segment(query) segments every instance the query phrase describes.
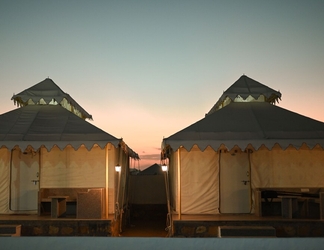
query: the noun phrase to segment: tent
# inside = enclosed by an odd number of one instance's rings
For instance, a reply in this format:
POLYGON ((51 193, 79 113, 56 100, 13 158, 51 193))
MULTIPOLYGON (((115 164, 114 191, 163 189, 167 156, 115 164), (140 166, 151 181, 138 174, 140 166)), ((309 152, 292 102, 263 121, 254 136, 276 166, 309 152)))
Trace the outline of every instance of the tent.
POLYGON ((103 217, 107 219, 110 214, 119 213, 116 209, 116 204, 123 204, 126 199, 126 187, 129 163, 130 157, 139 160, 138 156, 124 141, 109 134, 86 121, 92 118, 84 109, 67 94, 62 91, 51 79, 47 79, 16 95, 12 99, 21 107, 0 115, 0 214, 25 213, 39 213, 39 201, 38 192, 43 189, 76 189, 80 188, 99 189, 104 190, 103 201, 103 217), (121 165, 121 173, 115 172, 115 165, 121 165))
POLYGON ((139 172, 138 175, 163 175, 163 172, 161 166, 158 164, 156 163, 147 168, 139 172))
POLYGON ((166 204, 166 199, 165 184, 164 175, 159 164, 156 163, 135 175, 130 176, 130 198, 129 203, 134 204, 166 204))
POLYGON ((255 190, 261 188, 315 188, 324 187, 324 123, 301 115, 279 107, 275 105, 281 99, 281 93, 270 88, 244 75, 226 90, 205 117, 162 141, 162 159, 168 161, 169 167, 171 198, 171 204, 175 212, 180 214, 253 213, 255 204, 253 195, 255 190))

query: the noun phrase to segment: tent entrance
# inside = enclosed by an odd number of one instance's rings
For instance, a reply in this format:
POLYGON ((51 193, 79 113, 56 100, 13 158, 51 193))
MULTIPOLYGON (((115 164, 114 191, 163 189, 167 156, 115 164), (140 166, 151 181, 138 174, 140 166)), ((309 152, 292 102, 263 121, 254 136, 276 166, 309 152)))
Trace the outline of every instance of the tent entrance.
POLYGON ((24 153, 19 150, 13 150, 11 158, 10 195, 10 210, 16 212, 37 212, 38 202, 39 180, 39 153, 32 150, 25 151, 24 153))
POLYGON ((221 154, 220 165, 220 213, 250 213, 251 208, 250 199, 250 179, 249 158, 248 153, 242 152, 237 152, 233 153, 225 153, 221 154))

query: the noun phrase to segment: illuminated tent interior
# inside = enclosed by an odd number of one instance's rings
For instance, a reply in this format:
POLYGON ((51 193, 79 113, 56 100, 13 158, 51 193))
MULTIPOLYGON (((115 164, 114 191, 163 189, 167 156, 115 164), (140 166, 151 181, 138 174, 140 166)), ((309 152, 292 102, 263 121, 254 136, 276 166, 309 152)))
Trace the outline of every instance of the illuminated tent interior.
POLYGON ((84 109, 67 94, 62 91, 50 78, 45 80, 12 97, 19 107, 0 116, 0 214, 25 213, 39 213, 38 191, 44 189, 76 188, 99 189, 103 190, 102 197, 102 219, 109 216, 120 212, 115 209, 118 202, 121 210, 126 198, 128 171, 130 158, 139 160, 138 156, 124 141, 109 134, 86 121, 92 118, 84 109), (115 165, 121 165, 121 172, 116 174, 115 165))
POLYGON ((253 194, 257 188, 324 188, 324 123, 287 110, 275 105, 281 99, 281 93, 270 88, 244 75, 226 90, 205 117, 162 141, 162 159, 169 164, 169 170, 171 197, 171 206, 174 213, 183 214, 253 213, 255 206, 253 194))

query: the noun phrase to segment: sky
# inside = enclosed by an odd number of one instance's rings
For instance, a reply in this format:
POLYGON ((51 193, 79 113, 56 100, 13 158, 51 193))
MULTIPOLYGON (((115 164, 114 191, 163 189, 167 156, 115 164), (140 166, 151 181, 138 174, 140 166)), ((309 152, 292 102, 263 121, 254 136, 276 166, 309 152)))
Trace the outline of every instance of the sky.
POLYGON ((128 146, 138 153, 142 160, 133 167, 144 169, 155 163, 160 163, 160 149, 163 138, 168 137, 203 118, 217 101, 224 91, 244 74, 253 79, 281 92, 282 96, 279 106, 317 120, 324 122, 324 0, 227 1, 191 0, 166 0, 108 1, 62 0, 52 1, 0 0, 0 115, 17 108, 11 100, 12 96, 50 77, 64 92, 70 94, 94 119, 90 123, 118 138, 122 138, 128 146))

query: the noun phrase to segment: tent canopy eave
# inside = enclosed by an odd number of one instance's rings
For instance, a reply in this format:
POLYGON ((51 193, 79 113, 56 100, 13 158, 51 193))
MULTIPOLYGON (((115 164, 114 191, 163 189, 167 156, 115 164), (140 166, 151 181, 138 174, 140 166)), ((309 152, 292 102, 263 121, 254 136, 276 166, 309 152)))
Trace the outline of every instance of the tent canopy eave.
POLYGON ((68 146, 69 145, 76 149, 80 148, 82 145, 86 147, 89 151, 94 145, 98 145, 100 148, 104 148, 109 143, 116 147, 120 144, 121 140, 115 140, 113 141, 68 141, 16 141, 2 141, 0 145, 2 145, 0 147, 5 147, 9 149, 10 150, 16 147, 18 147, 23 150, 24 150, 29 147, 31 147, 36 150, 42 147, 47 148, 45 149, 50 150, 54 147, 57 147, 62 150, 68 146))
POLYGON ((304 145, 311 149, 317 146, 324 148, 324 139, 291 139, 287 140, 283 139, 273 140, 275 139, 267 140, 246 140, 242 141, 234 140, 198 140, 200 141, 194 140, 172 140, 164 139, 162 143, 162 151, 166 151, 168 147, 175 151, 179 149, 180 147, 184 148, 188 151, 190 151, 194 145, 198 146, 200 150, 204 151, 208 147, 210 147, 216 151, 222 148, 229 150, 233 149, 234 147, 238 147, 243 150, 250 148, 256 150, 263 146, 264 146, 270 150, 276 145, 279 145, 283 150, 291 146, 297 149, 301 148, 304 145))
POLYGON ((57 147, 61 150, 64 150, 68 146, 72 146, 75 150, 79 149, 82 145, 86 147, 89 151, 96 145, 103 149, 109 144, 110 144, 116 148, 118 148, 120 145, 124 150, 130 157, 135 159, 139 159, 139 155, 135 152, 124 143, 122 139, 115 139, 117 140, 103 141, 1 141, 0 148, 6 148, 11 151, 13 148, 18 147, 23 151, 30 147, 37 151, 40 148, 46 148, 49 152, 52 148, 57 147))

